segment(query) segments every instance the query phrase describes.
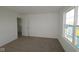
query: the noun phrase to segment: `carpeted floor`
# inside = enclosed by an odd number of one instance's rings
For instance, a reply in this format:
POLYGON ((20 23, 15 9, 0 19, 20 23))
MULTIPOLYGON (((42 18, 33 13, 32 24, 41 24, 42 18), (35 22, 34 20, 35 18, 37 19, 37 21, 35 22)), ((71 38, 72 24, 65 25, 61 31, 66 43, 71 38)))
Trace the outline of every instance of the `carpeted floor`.
POLYGON ((27 37, 21 37, 16 40, 10 43, 5 45, 5 46, 2 47, 6 49, 4 50, 7 52, 64 52, 63 48, 62 47, 57 39, 43 38, 27 37))

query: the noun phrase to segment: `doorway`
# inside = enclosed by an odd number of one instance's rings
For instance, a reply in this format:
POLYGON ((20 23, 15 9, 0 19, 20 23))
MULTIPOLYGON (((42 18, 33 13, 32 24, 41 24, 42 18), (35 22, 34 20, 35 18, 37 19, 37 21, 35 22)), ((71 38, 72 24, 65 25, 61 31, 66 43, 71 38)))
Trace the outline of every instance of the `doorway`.
POLYGON ((22 24, 21 26, 22 22, 22 21, 20 17, 17 17, 17 27, 18 37, 22 37, 22 24))

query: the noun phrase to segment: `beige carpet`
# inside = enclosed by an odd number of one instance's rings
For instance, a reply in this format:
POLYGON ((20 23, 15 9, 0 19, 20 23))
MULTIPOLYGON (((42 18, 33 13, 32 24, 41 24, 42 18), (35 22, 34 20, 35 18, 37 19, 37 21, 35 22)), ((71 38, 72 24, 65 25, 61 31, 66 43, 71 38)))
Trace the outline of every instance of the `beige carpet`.
POLYGON ((2 47, 6 49, 4 50, 7 52, 64 52, 63 48, 62 47, 57 39, 43 38, 27 37, 21 37, 16 40, 10 43, 5 45, 5 46, 2 47))

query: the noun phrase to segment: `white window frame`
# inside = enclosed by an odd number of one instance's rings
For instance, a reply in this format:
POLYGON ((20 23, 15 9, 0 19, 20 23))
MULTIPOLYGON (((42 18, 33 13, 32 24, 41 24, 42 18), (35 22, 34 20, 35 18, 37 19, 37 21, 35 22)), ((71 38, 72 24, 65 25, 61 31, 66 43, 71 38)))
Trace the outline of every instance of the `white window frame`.
POLYGON ((75 28, 77 27, 76 23, 77 25, 78 15, 78 6, 74 7, 71 7, 63 11, 65 11, 63 14, 63 35, 64 39, 66 39, 70 44, 75 45, 75 28), (66 13, 70 11, 70 10, 74 9, 74 23, 73 27, 74 25, 73 32, 73 41, 71 43, 65 36, 65 30, 64 32, 65 26, 64 26, 66 22, 66 13))

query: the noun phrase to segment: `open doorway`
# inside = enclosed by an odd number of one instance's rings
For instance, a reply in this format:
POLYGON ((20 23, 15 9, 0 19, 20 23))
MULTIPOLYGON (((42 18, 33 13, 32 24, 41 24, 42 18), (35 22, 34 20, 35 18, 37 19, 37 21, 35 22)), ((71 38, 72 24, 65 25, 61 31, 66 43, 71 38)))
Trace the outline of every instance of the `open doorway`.
POLYGON ((21 27, 22 22, 20 17, 17 17, 17 27, 18 37, 21 37, 22 35, 22 25, 21 27))

